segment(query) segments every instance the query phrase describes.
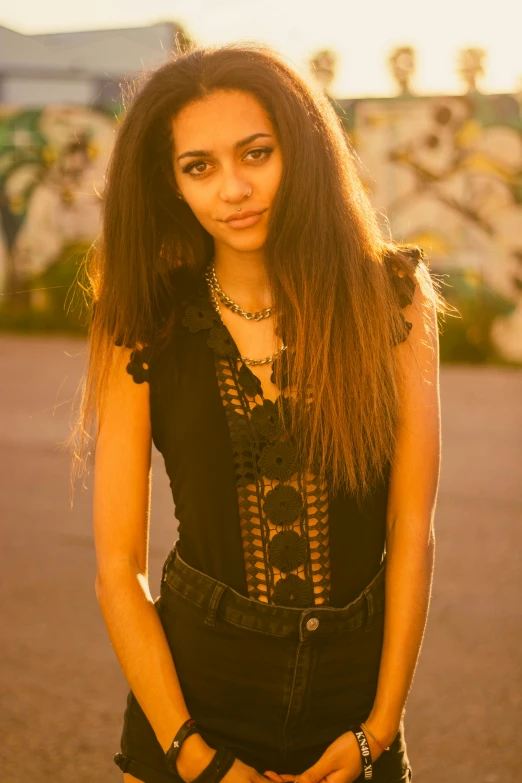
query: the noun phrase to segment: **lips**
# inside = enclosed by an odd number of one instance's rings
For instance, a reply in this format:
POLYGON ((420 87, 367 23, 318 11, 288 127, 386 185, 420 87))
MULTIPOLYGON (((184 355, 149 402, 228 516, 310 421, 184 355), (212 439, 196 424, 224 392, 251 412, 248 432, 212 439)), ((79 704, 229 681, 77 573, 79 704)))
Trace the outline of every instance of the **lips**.
POLYGON ((254 210, 240 211, 230 215, 222 221, 226 223, 229 228, 235 230, 246 229, 259 223, 263 214, 267 211, 268 207, 262 210, 254 210))
POLYGON ((248 217, 262 214, 266 210, 261 210, 255 211, 249 210, 251 211, 241 211, 240 215, 237 212, 229 216, 222 221, 224 222, 228 222, 236 220, 241 220, 248 217))

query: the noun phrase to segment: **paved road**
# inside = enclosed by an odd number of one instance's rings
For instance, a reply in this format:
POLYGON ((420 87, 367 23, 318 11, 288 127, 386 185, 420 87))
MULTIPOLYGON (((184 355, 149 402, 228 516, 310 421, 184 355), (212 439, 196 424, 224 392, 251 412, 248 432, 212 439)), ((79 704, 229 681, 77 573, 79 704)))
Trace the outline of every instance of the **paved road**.
MULTIPOLYGON (((118 744, 127 686, 111 648, 94 594, 95 562, 91 528, 92 473, 84 491, 78 484, 74 504, 70 507, 69 457, 57 444, 67 436, 72 399, 85 363, 85 343, 69 338, 1 337, 0 344, 2 375, 0 407, 2 558, 2 648, 0 664, 0 766, 2 783, 118 783, 122 777, 111 760, 118 744)), ((406 714, 406 735, 416 783, 519 783, 522 778, 520 719, 522 703, 522 628, 520 551, 522 547, 522 371, 468 367, 444 367, 441 374, 443 417, 443 464, 436 522, 437 542, 435 581, 428 626, 406 714)), ((176 523, 160 454, 154 453, 151 550, 151 591, 157 595, 161 565, 176 536, 176 523)))

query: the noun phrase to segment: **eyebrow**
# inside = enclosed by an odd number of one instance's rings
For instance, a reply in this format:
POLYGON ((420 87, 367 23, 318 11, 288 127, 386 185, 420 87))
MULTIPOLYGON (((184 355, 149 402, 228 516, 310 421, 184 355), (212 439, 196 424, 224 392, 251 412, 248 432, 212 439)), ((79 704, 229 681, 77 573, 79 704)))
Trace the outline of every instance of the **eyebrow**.
MULTIPOLYGON (((234 150, 236 150, 250 143, 256 139, 262 137, 268 137, 272 138, 272 134, 262 133, 255 133, 245 138, 235 142, 233 146, 234 150)), ((212 156, 212 151, 208 150, 191 150, 184 153, 177 157, 177 162, 183 158, 187 157, 208 156, 212 156)))

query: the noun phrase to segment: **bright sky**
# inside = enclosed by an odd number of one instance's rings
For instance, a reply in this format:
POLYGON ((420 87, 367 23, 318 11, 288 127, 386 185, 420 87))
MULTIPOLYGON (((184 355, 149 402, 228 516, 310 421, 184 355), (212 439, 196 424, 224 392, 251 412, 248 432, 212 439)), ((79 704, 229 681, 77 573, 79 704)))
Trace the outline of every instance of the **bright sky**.
POLYGON ((460 85, 455 69, 456 52, 464 46, 481 46, 487 50, 486 77, 480 85, 485 92, 511 92, 522 88, 522 48, 520 44, 520 32, 522 28, 522 5, 516 0, 496 0, 488 2, 465 0, 392 0, 264 0, 135 0, 90 0, 84 4, 53 0, 18 0, 9 4, 4 0, 0 9, 0 24, 24 33, 31 33, 144 25, 166 20, 179 21, 200 44, 216 44, 240 40, 256 40, 266 42, 283 52, 300 67, 318 48, 331 48, 339 53, 338 78, 330 90, 335 97, 390 94, 395 89, 386 67, 386 58, 390 49, 398 45, 413 45, 417 50, 417 74, 413 83, 414 89, 422 93, 459 93, 460 85))

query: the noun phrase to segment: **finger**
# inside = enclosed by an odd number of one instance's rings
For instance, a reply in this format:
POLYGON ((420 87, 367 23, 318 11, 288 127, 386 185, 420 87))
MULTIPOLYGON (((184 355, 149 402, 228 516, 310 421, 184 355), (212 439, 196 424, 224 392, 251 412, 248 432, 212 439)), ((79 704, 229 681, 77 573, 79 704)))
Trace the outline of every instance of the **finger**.
POLYGON ((271 770, 268 770, 264 772, 264 776, 269 778, 275 782, 276 783, 282 783, 282 777, 278 774, 271 770))
POLYGON ((299 775, 294 777, 295 783, 320 783, 332 770, 332 765, 325 759, 323 755, 316 763, 299 775))

